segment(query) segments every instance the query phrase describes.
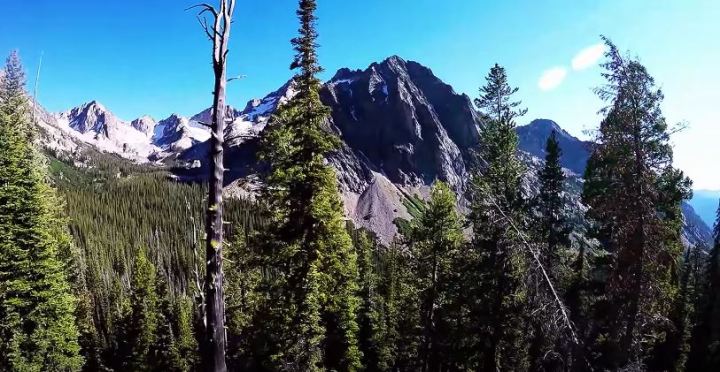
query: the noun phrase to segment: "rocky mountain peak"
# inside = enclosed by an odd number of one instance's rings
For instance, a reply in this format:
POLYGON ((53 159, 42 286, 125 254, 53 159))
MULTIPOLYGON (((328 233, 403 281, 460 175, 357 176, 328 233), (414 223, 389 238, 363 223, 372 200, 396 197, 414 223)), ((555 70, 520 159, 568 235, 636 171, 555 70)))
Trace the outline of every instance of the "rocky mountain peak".
POLYGON ((186 150, 198 143, 206 141, 210 136, 209 129, 203 124, 179 115, 173 112, 169 117, 158 122, 154 128, 152 140, 155 145, 166 152, 178 153, 186 150))
POLYGON ((389 57, 380 62, 379 65, 397 70, 402 70, 406 69, 406 65, 407 63, 404 59, 397 55, 393 55, 389 57))
POLYGON ((100 135, 109 136, 108 129, 108 125, 116 124, 118 119, 99 102, 94 100, 74 108, 62 114, 69 121, 70 127, 81 133, 86 133, 92 131, 100 135))
MULTIPOLYGON (((212 107, 210 107, 191 117, 190 120, 203 123, 207 123, 207 124, 211 123, 213 110, 212 107)), ((227 104, 226 109, 226 119, 231 121, 238 117, 242 112, 227 104)))
POLYGON ((391 182, 406 185, 428 184, 437 179, 445 180, 459 190, 466 173, 465 162, 466 150, 477 141, 478 121, 469 99, 456 93, 432 74, 430 70, 414 62, 408 62, 397 56, 392 56, 379 63, 374 63, 364 70, 341 69, 320 93, 324 103, 332 108, 332 120, 348 146, 360 154, 380 173, 385 175, 391 182))
POLYGON ((156 122, 152 117, 146 115, 131 121, 130 125, 137 130, 149 136, 153 133, 156 122))
POLYGON ((547 119, 536 119, 526 125, 517 128, 520 148, 534 156, 541 158, 545 158, 545 150, 546 142, 554 130, 556 134, 563 153, 561 159, 562 165, 579 175, 584 174, 585 166, 592 150, 592 143, 581 140, 573 136, 563 129, 554 121, 547 119))
POLYGON ((362 70, 352 70, 348 68, 340 68, 336 73, 330 80, 329 83, 334 82, 347 80, 351 80, 356 76, 361 73, 362 73, 362 70))

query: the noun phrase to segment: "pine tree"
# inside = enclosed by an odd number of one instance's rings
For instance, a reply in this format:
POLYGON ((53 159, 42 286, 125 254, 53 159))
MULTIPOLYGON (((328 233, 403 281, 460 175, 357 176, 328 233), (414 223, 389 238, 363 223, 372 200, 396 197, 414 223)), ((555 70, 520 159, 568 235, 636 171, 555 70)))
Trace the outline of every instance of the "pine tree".
POLYGON ((473 177, 471 187, 471 212, 469 217, 473 230, 473 239, 470 260, 472 264, 467 271, 469 276, 464 282, 474 284, 470 290, 474 304, 472 309, 474 326, 469 333, 479 368, 485 370, 527 370, 527 347, 523 327, 523 314, 527 292, 525 286, 528 264, 526 255, 511 222, 520 230, 525 224, 525 203, 521 194, 521 187, 524 167, 517 155, 518 138, 515 129, 515 118, 524 115, 526 110, 516 109, 521 103, 512 101, 512 96, 518 89, 509 86, 505 69, 496 64, 490 71, 475 103, 480 108, 486 119, 481 128, 481 141, 477 150, 478 166, 473 177))
POLYGON ((151 364, 146 367, 158 371, 184 371, 183 360, 179 349, 175 324, 177 321, 172 295, 168 287, 168 283, 165 275, 161 273, 160 275, 156 275, 155 286, 156 292, 155 296, 157 301, 155 334, 153 336, 153 342, 150 348, 148 356, 148 360, 151 364))
POLYGON ((268 204, 270 213, 269 232, 262 240, 269 264, 277 270, 272 283, 270 307, 280 306, 269 311, 275 318, 270 337, 272 363, 283 368, 306 370, 325 369, 355 370, 360 368, 360 354, 357 343, 358 324, 356 318, 359 301, 357 294, 357 269, 356 256, 346 229, 335 172, 326 162, 326 156, 338 147, 340 141, 328 131, 327 122, 329 111, 319 99, 320 82, 316 75, 322 70, 318 63, 316 49, 316 0, 300 0, 297 14, 301 24, 299 37, 292 40, 296 55, 290 69, 300 69, 294 78, 295 97, 278 109, 264 135, 261 156, 271 169, 263 197, 268 204))
POLYGON ((700 252, 700 248, 690 246, 685 253, 678 283, 678 294, 675 299, 669 317, 672 325, 668 331, 664 341, 656 350, 655 354, 648 364, 651 370, 685 371, 690 349, 690 341, 693 323, 696 317, 696 299, 700 292, 701 278, 701 258, 705 252, 700 252))
POLYGON ((594 363, 601 367, 613 369, 628 366, 641 366, 646 364, 650 353, 661 343, 667 332, 661 320, 667 318, 677 290, 677 284, 674 278, 682 248, 680 233, 683 222, 679 203, 689 195, 690 182, 677 170, 672 167, 672 149, 669 142, 669 130, 660 108, 663 95, 655 86, 652 78, 638 61, 622 56, 611 42, 605 38, 607 47, 604 77, 608 84, 597 90, 598 95, 609 103, 599 129, 595 147, 585 174, 583 201, 589 206, 588 217, 597 224, 597 237, 603 245, 606 260, 602 267, 594 268, 601 277, 606 277, 594 306, 593 323, 589 338, 594 363))
MULTIPOLYGON (((539 232, 542 243, 541 254, 543 264, 549 268, 559 267, 560 255, 559 249, 570 245, 569 238, 571 227, 564 211, 565 205, 564 195, 566 178, 560 163, 562 152, 557 139, 557 133, 553 131, 546 144, 546 154, 545 163, 539 175, 540 189, 535 205, 539 217, 539 232)), ((557 275, 551 275, 551 279, 557 279, 557 275)))
POLYGON ((48 184, 43 164, 33 145, 35 127, 31 120, 31 109, 24 90, 24 74, 17 54, 13 52, 8 59, 0 83, 0 369, 36 371, 45 370, 79 370, 84 362, 79 355, 78 332, 75 322, 76 299, 72 295, 68 274, 64 269, 71 264, 62 258, 70 256, 70 242, 60 210, 62 204, 48 184))
MULTIPOLYGON (((116 356, 129 354, 118 349, 127 337, 123 336, 124 318, 130 307, 123 304, 129 295, 128 281, 138 246, 156 247, 149 258, 163 274, 169 288, 173 288, 173 307, 180 307, 178 302, 182 298, 185 320, 185 352, 180 353, 192 367, 200 356, 194 338, 202 335, 202 328, 194 329, 196 311, 188 296, 194 296, 196 286, 194 278, 193 231, 203 231, 202 205, 207 193, 207 186, 168 181, 164 170, 144 165, 138 165, 110 155, 89 151, 76 154, 69 160, 58 154, 49 156, 50 175, 66 203, 65 212, 70 218, 69 227, 77 249, 69 254, 78 261, 73 264, 71 280, 86 284, 85 289, 81 284, 72 290, 78 293, 78 327, 81 332, 82 355, 86 358, 85 370, 122 369, 122 358, 116 356), (71 166, 76 157, 89 166, 79 169, 71 166), (193 216, 197 226, 187 217, 188 213, 193 216)), ((225 218, 228 222, 228 238, 233 240, 240 230, 253 231, 261 222, 254 203, 229 198, 225 203, 225 218)), ((179 344, 181 337, 177 332, 174 336, 179 344)))
POLYGON ((147 370, 152 364, 153 357, 151 350, 156 340, 158 321, 158 303, 156 287, 156 268, 149 260, 145 249, 140 249, 136 255, 130 280, 130 287, 129 312, 125 320, 126 334, 124 335, 129 346, 128 353, 125 357, 124 366, 133 371, 147 370))
POLYGON ((226 301, 228 334, 228 362, 231 370, 257 370, 259 361, 254 354, 254 346, 257 340, 257 335, 264 332, 266 319, 262 318, 256 324, 258 309, 265 294, 260 286, 262 279, 262 258, 253 248, 257 245, 247 242, 247 235, 242 231, 227 249, 226 301))
POLYGON ((455 195, 447 185, 438 181, 432 188, 429 203, 420 216, 411 222, 409 235, 405 237, 413 258, 411 268, 416 280, 420 326, 418 360, 420 369, 424 371, 452 370, 460 367, 464 361, 455 349, 456 344, 453 339, 463 326, 457 312, 456 302, 462 295, 458 289, 460 282, 458 274, 458 263, 462 258, 464 242, 461 219, 456 210, 455 195))
POLYGON ((385 268, 383 272, 383 295, 386 304, 385 313, 387 332, 384 343, 386 352, 381 360, 383 365, 388 366, 385 370, 404 371, 417 370, 422 332, 422 326, 420 320, 420 304, 418 300, 420 296, 412 263, 415 259, 407 250, 404 243, 396 241, 387 249, 383 258, 383 264, 385 268))
POLYGON ((191 298, 186 295, 181 295, 176 300, 174 304, 176 317, 175 315, 176 322, 174 325, 175 343, 179 356, 179 360, 176 364, 180 371, 190 371, 197 370, 199 362, 199 357, 197 353, 198 349, 198 343, 197 338, 193 329, 193 316, 195 312, 194 304, 191 298))
POLYGON ((359 327, 358 338, 358 344, 363 357, 363 364, 367 370, 388 370, 388 365, 382 366, 381 360, 386 352, 382 348, 389 346, 384 344, 384 338, 387 331, 383 318, 384 299, 380 293, 381 280, 378 265, 377 247, 369 233, 363 230, 353 230, 351 234, 358 261, 358 282, 360 297, 360 305, 358 311, 358 323, 359 327))
MULTIPOLYGON (((571 229, 565 210, 565 177, 560 161, 561 151, 555 130, 547 140, 545 163, 539 174, 539 193, 533 203, 537 234, 539 259, 547 271, 550 279, 561 293, 569 272, 563 259, 570 244, 569 236, 571 229)), ((568 356, 569 338, 562 334, 562 325, 555 321, 555 306, 546 306, 554 302, 553 296, 544 284, 541 272, 534 268, 530 280, 543 285, 533 285, 529 295, 529 300, 536 311, 529 319, 531 334, 529 356, 532 370, 557 370, 568 356)))

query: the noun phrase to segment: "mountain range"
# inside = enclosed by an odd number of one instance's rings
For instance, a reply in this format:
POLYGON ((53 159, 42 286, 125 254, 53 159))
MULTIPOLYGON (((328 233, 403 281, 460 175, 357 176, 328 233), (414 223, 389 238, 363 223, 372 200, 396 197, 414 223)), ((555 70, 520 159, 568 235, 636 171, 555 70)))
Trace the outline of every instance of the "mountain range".
MULTIPOLYGON (((323 85, 320 95, 323 102, 332 109, 328 128, 340 137, 343 146, 327 159, 336 169, 347 216, 358 225, 374 231, 383 242, 389 243, 397 233, 396 219, 411 219, 416 201, 427 197, 431 184, 438 179, 445 181, 460 195, 465 191, 483 119, 468 96, 456 92, 424 65, 394 56, 361 70, 341 69, 323 85)), ((189 118, 174 114, 162 120, 144 117, 129 121, 119 119, 100 103, 94 101, 61 113, 49 113, 37 107, 44 147, 71 157, 89 146, 139 163, 176 165, 173 178, 190 181, 203 179, 207 175, 208 129, 211 113, 210 108, 189 118)), ((291 81, 263 98, 249 101, 242 111, 228 106, 226 165, 228 186, 237 195, 253 196, 259 181, 254 175, 262 170, 256 158, 259 137, 273 112, 295 94, 291 81)), ((563 151, 562 162, 568 176, 568 208, 579 216, 586 210, 580 201, 581 179, 593 143, 575 138, 550 119, 537 119, 517 128, 521 155, 529 169, 524 185, 529 193, 538 186, 535 175, 543 162, 545 143, 552 132, 556 133, 563 151)), ((710 230, 689 204, 684 204, 685 221, 684 235, 687 243, 696 245, 710 240, 710 230)), ((460 197, 461 210, 468 202, 460 197)))

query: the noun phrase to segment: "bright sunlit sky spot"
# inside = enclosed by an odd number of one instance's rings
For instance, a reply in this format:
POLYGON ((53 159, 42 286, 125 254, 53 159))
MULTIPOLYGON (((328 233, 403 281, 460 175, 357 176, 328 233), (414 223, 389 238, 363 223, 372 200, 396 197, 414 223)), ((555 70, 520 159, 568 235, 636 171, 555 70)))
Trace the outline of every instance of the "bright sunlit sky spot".
MULTIPOLYGON (((676 164, 694 179, 696 188, 719 189, 720 129, 720 0, 665 0, 661 1, 615 0, 483 1, 471 0, 376 0, 354 1, 319 0, 320 61, 327 71, 321 76, 328 80, 339 67, 361 68, 394 54, 429 66, 441 79, 474 98, 490 67, 496 62, 506 66, 511 83, 521 89, 518 96, 529 110, 521 125, 535 118, 551 118, 574 135, 586 138, 584 131, 596 128, 602 103, 591 90, 603 81, 596 61, 600 33, 608 36, 622 49, 638 56, 665 92, 664 112, 671 123, 687 121, 688 129, 674 136, 676 164), (543 73, 555 74, 542 84, 543 73)), ((42 50, 44 56, 39 99, 50 111, 61 111, 96 98, 124 120, 147 114, 161 119, 173 112, 189 116, 211 105, 212 78, 209 47, 192 13, 184 11, 194 0, 113 1, 1 0, 3 13, 10 15, 0 22, 0 54, 18 48, 31 77, 34 73, 42 50)), ((229 75, 247 75, 229 87, 229 103, 242 108, 249 99, 260 97, 280 87, 292 74, 287 70, 293 54, 288 41, 296 34, 295 0, 250 1, 238 0, 237 17, 233 25, 229 75)))

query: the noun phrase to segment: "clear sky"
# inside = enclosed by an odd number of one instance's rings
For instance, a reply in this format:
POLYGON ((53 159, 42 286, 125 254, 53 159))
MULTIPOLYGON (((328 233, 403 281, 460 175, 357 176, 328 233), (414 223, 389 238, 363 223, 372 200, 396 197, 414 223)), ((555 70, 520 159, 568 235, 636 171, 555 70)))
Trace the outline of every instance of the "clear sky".
MULTIPOLYGON (((552 118, 574 135, 582 137, 599 122, 596 113, 602 104, 591 91, 601 81, 592 46, 599 43, 599 34, 607 35, 622 49, 638 56, 667 94, 663 110, 670 122, 686 121, 690 127, 674 137, 677 164, 694 179, 696 188, 720 189, 720 114, 720 0, 505 0, 501 1, 477 0, 319 0, 320 61, 327 70, 322 77, 329 78, 340 67, 361 68, 394 54, 426 65, 458 91, 474 97, 490 66, 496 62, 504 65, 530 113, 521 122, 537 118, 552 118)), ((160 119, 174 112, 189 116, 210 105, 212 82, 209 47, 192 13, 183 10, 196 2, 191 0, 126 0, 122 1, 58 0, 0 0, 0 7, 6 15, 0 23, 0 54, 19 49, 30 75, 34 74, 40 55, 44 53, 39 99, 50 111, 62 111, 95 98, 125 120, 147 114, 160 119)), ((291 75, 288 68, 292 53, 288 40, 296 34, 295 0, 239 0, 233 27, 229 74, 247 76, 229 87, 229 103, 242 108, 250 98, 261 97, 283 84, 291 75)))

